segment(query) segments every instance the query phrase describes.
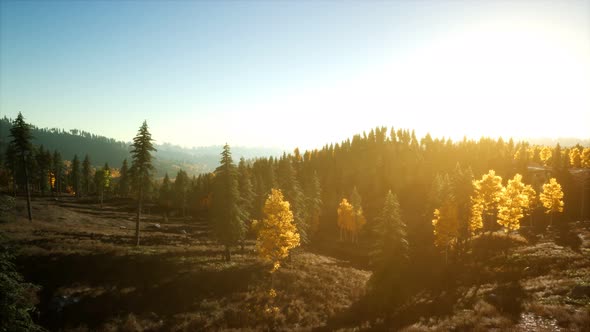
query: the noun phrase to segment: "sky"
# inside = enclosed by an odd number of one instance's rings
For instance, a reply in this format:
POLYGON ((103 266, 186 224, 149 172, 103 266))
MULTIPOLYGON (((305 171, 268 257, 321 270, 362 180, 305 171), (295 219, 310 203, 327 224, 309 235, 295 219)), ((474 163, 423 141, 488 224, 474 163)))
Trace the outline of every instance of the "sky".
POLYGON ((313 148, 340 141, 378 126, 415 129, 418 135, 429 134, 454 138, 505 137, 590 137, 590 1, 304 1, 0 1, 0 116, 14 118, 21 111, 28 122, 40 127, 76 128, 129 142, 145 119, 157 144, 167 142, 187 147, 217 145, 313 148))

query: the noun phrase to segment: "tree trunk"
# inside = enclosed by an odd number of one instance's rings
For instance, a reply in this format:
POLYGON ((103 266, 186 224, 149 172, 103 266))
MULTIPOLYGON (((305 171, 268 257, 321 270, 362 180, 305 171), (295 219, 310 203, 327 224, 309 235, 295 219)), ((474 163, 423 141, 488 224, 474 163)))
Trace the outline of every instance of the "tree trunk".
POLYGON ((31 198, 30 193, 29 182, 28 171, 26 161, 24 154, 22 156, 25 174, 26 196, 27 194, 27 203, 28 217, 29 221, 32 221, 32 215, 31 198))
POLYGON ((136 221, 136 246, 139 246, 140 242, 140 229, 139 231, 141 214, 142 205, 142 201, 143 189, 141 183, 140 185, 138 199, 138 203, 136 221))
POLYGON ((102 190, 101 189, 100 198, 100 208, 102 211, 103 205, 104 191, 102 190))

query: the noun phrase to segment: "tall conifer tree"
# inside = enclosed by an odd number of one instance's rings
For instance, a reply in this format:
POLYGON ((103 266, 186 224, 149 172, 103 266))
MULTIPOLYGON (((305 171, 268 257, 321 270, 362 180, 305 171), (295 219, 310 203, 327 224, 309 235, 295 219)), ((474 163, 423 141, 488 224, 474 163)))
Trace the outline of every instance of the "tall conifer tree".
POLYGON ((137 192, 136 235, 136 245, 139 246, 140 242, 140 234, 139 225, 141 216, 141 212, 144 196, 149 186, 154 168, 152 162, 152 157, 151 153, 156 150, 153 146, 153 140, 149 131, 148 126, 146 121, 144 121, 133 140, 131 155, 132 155, 132 163, 131 170, 134 186, 137 192))
POLYGON ((72 173, 71 171, 72 186, 75 193, 76 197, 80 197, 80 191, 81 187, 80 182, 81 179, 80 174, 80 162, 77 155, 74 155, 74 159, 72 161, 72 173))
POLYGON ((14 121, 13 126, 10 130, 10 137, 12 137, 10 144, 16 156, 22 164, 24 171, 25 188, 27 197, 27 205, 28 219, 32 222, 32 212, 30 192, 29 182, 30 182, 28 171, 28 165, 32 150, 32 143, 31 145, 32 136, 30 132, 30 125, 25 122, 23 115, 19 112, 16 120, 14 121))
POLYGON ((237 170, 233 162, 229 145, 225 144, 221 157, 220 166, 216 168, 213 187, 212 208, 212 220, 214 233, 219 243, 225 246, 224 257, 226 261, 231 261, 231 247, 237 245, 243 239, 245 232, 244 223, 245 219, 245 215, 240 206, 240 195, 238 187, 237 170))
POLYGON ((82 185, 82 190, 84 194, 85 195, 89 195, 90 191, 91 180, 92 172, 92 168, 88 154, 86 154, 82 164, 82 175, 81 179, 82 185))

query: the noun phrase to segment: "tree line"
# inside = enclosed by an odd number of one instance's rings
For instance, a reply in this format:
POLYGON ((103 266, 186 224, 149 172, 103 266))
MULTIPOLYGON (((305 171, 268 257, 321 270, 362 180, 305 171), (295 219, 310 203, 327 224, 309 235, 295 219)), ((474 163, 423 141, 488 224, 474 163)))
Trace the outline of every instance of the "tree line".
MULTIPOLYGON (((411 130, 379 127, 339 143, 326 145, 322 148, 303 152, 296 149, 279 157, 261 157, 234 163, 229 146, 223 148, 219 167, 213 172, 191 177, 182 169, 171 176, 167 172, 162 180, 153 178, 153 159, 149 161, 150 171, 141 179, 134 178, 126 158, 119 168, 111 168, 107 162, 102 168, 92 168, 89 155, 85 155, 82 163, 76 154, 71 161, 62 159, 59 151, 50 152, 42 147, 27 147, 28 159, 27 167, 20 167, 13 143, 7 147, 1 181, 17 190, 27 171, 31 190, 42 193, 68 193, 78 196, 111 196, 139 198, 159 207, 165 216, 191 216, 212 221, 212 229, 224 229, 229 233, 218 236, 228 243, 228 260, 230 247, 249 235, 253 221, 264 219, 264 205, 272 189, 279 189, 289 203, 302 245, 332 239, 356 243, 369 240, 390 191, 401 207, 400 214, 406 224, 409 243, 435 243, 432 211, 438 210, 436 217, 445 219, 445 215, 457 213, 459 219, 467 220, 476 214, 472 203, 474 174, 484 174, 491 168, 498 177, 511 178, 520 173, 519 182, 528 182, 530 189, 540 193, 543 184, 553 178, 563 186, 566 208, 564 215, 571 217, 586 213, 579 198, 585 191, 571 174, 570 169, 590 167, 590 148, 579 146, 563 148, 558 144, 553 148, 509 140, 485 138, 455 142, 444 138, 433 138, 428 134, 419 140, 411 130), (441 197, 453 198, 455 207, 449 207, 449 202, 441 202, 441 197), (222 182, 226 186, 224 190, 219 189, 222 182)), ((464 239, 469 231, 464 221, 457 231, 464 239)), ((487 217, 489 208, 485 202, 482 216, 487 217)), ((150 135, 145 127, 142 135, 150 135)), ((413 247, 414 253, 424 249, 413 247)))

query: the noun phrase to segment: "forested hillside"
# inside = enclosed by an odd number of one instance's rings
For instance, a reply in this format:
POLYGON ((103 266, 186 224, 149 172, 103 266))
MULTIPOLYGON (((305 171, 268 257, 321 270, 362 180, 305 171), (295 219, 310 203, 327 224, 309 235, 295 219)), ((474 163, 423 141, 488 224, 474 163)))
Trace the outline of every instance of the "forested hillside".
MULTIPOLYGON (((33 144, 37 146, 43 146, 45 150, 53 152, 57 150, 65 160, 72 160, 75 155, 82 159, 87 153, 93 166, 101 166, 107 162, 111 167, 120 168, 124 159, 129 157, 129 142, 124 142, 76 129, 67 130, 56 128, 40 128, 32 126, 31 131, 33 138, 33 144)), ((218 154, 223 146, 210 146, 185 148, 167 143, 155 144, 157 150, 155 154, 156 176, 162 178, 166 173, 173 174, 182 169, 192 176, 212 171, 216 168, 219 162, 218 154)), ((281 151, 277 148, 235 147, 234 154, 248 158, 260 156, 280 155, 281 151)), ((12 126, 12 120, 5 117, 0 120, 0 151, 5 151, 9 140, 9 131, 12 126)))

